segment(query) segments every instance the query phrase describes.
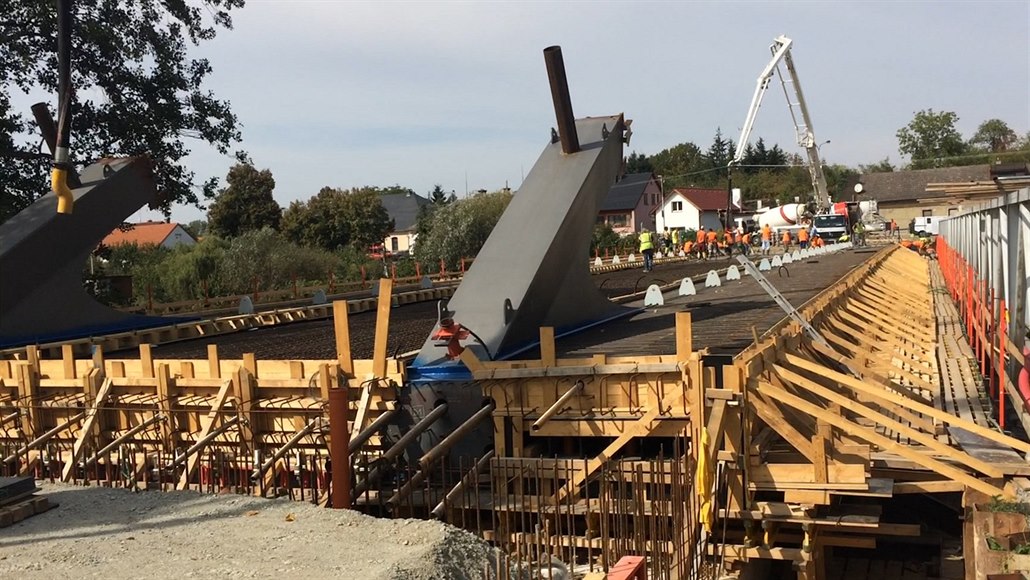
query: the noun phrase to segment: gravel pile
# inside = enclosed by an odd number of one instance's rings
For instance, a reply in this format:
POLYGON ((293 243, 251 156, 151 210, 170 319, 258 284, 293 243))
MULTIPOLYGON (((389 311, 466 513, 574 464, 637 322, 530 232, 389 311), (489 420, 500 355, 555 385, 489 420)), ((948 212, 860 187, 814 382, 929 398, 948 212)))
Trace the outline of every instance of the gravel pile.
POLYGON ((134 492, 118 489, 41 484, 42 493, 60 507, 0 530, 0 578, 57 578, 62 577, 147 578, 347 578, 379 580, 481 579, 491 550, 475 536, 436 521, 375 519, 355 512, 319 508, 311 504, 231 495, 207 495, 190 492, 134 492))

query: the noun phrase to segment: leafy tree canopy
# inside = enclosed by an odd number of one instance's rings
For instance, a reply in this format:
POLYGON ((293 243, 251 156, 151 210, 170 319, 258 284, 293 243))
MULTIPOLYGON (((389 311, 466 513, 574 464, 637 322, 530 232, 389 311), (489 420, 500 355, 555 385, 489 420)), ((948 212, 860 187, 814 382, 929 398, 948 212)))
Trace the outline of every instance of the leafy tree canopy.
POLYGON ((935 113, 933 109, 918 111, 910 123, 896 132, 900 153, 910 156, 912 168, 917 169, 933 167, 943 167, 949 165, 948 158, 960 156, 966 152, 966 145, 955 126, 959 118, 954 112, 944 111, 935 113))
MULTIPOLYGON (((187 58, 187 47, 214 38, 218 28, 232 29, 230 10, 242 7, 245 0, 134 0, 130 2, 82 1, 74 3, 72 51, 73 88, 78 91, 72 101, 72 148, 75 158, 83 163, 103 156, 148 154, 154 162, 159 205, 167 215, 171 202, 200 203, 194 173, 186 168, 183 160, 188 153, 187 138, 209 143, 224 154, 241 139, 239 125, 228 104, 203 87, 212 70, 208 60, 187 58)), ((34 148, 39 141, 38 132, 22 111, 13 111, 10 102, 12 91, 45 91, 54 96, 50 107, 56 116, 57 65, 56 48, 56 11, 52 0, 0 0, 0 154, 10 154, 14 148, 34 148)), ((0 222, 18 211, 49 190, 45 163, 12 159, 9 155, 0 159, 0 212, 0 222)), ((205 196, 213 194, 215 181, 209 179, 202 188, 205 196)))
POLYGON ((366 252, 371 245, 380 243, 393 228, 393 223, 381 202, 380 195, 402 193, 411 191, 397 186, 386 188, 366 187, 347 190, 325 187, 306 202, 294 201, 283 215, 282 230, 285 236, 296 243, 336 251, 349 245, 366 252))
POLYGON ((424 217, 430 221, 419 228, 426 232, 418 236, 415 246, 415 254, 417 259, 425 263, 434 263, 442 259, 450 266, 456 265, 462 258, 475 256, 483 245, 509 203, 512 196, 507 190, 488 193, 479 193, 475 195, 438 208, 424 217))
POLYGON ((644 154, 639 154, 633 150, 626 160, 625 173, 629 174, 648 173, 653 172, 654 169, 648 157, 644 154))
POLYGON ((883 159, 871 164, 859 164, 859 172, 863 174, 871 173, 892 172, 896 170, 896 168, 890 161, 888 156, 883 159))
POLYGON ((258 170, 250 164, 239 163, 231 168, 226 178, 228 186, 220 191, 208 214, 208 223, 212 233, 225 238, 236 237, 246 232, 267 227, 278 229, 282 215, 282 210, 273 197, 275 182, 270 170, 258 170))
POLYGON ((1003 152, 1009 149, 1019 141, 1015 132, 1003 121, 999 119, 990 119, 983 122, 969 141, 969 145, 976 151, 995 153, 1003 152))

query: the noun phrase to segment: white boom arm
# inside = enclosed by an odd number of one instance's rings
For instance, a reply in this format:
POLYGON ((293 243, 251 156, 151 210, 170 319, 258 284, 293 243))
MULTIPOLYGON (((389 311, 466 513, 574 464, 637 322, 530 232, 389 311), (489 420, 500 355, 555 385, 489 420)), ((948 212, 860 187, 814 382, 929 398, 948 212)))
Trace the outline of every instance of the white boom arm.
POLYGON ((777 69, 781 60, 785 62, 790 79, 786 79, 781 72, 780 77, 794 124, 798 144, 805 149, 808 159, 814 194, 821 209, 826 209, 832 204, 828 191, 809 114, 790 52, 793 40, 781 35, 775 39, 773 44, 770 48, 773 56, 758 78, 756 87, 731 165, 739 164, 742 160, 760 106, 773 74, 777 69), (788 83, 794 88, 796 101, 792 103, 788 83), (801 116, 800 124, 794 106, 799 108, 801 116))

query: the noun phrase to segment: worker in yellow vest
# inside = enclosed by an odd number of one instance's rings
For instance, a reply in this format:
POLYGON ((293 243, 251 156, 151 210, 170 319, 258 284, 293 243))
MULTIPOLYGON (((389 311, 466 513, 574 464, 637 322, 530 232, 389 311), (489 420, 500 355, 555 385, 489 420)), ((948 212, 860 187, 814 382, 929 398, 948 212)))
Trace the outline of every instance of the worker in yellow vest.
POLYGON ((644 257, 644 272, 650 272, 653 268, 653 256, 654 250, 652 233, 645 227, 644 227, 638 237, 639 241, 639 249, 644 257))

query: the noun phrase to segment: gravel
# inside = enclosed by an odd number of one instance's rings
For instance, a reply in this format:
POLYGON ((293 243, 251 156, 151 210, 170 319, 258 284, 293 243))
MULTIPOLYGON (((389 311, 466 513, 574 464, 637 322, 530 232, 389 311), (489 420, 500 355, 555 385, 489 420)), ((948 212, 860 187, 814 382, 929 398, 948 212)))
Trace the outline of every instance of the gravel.
POLYGON ((0 531, 0 578, 219 578, 349 578, 379 580, 481 579, 491 553, 487 545, 471 534, 439 522, 404 519, 377 519, 352 511, 324 509, 305 503, 230 495, 208 495, 191 492, 145 492, 41 483, 42 493, 60 506, 0 531))

